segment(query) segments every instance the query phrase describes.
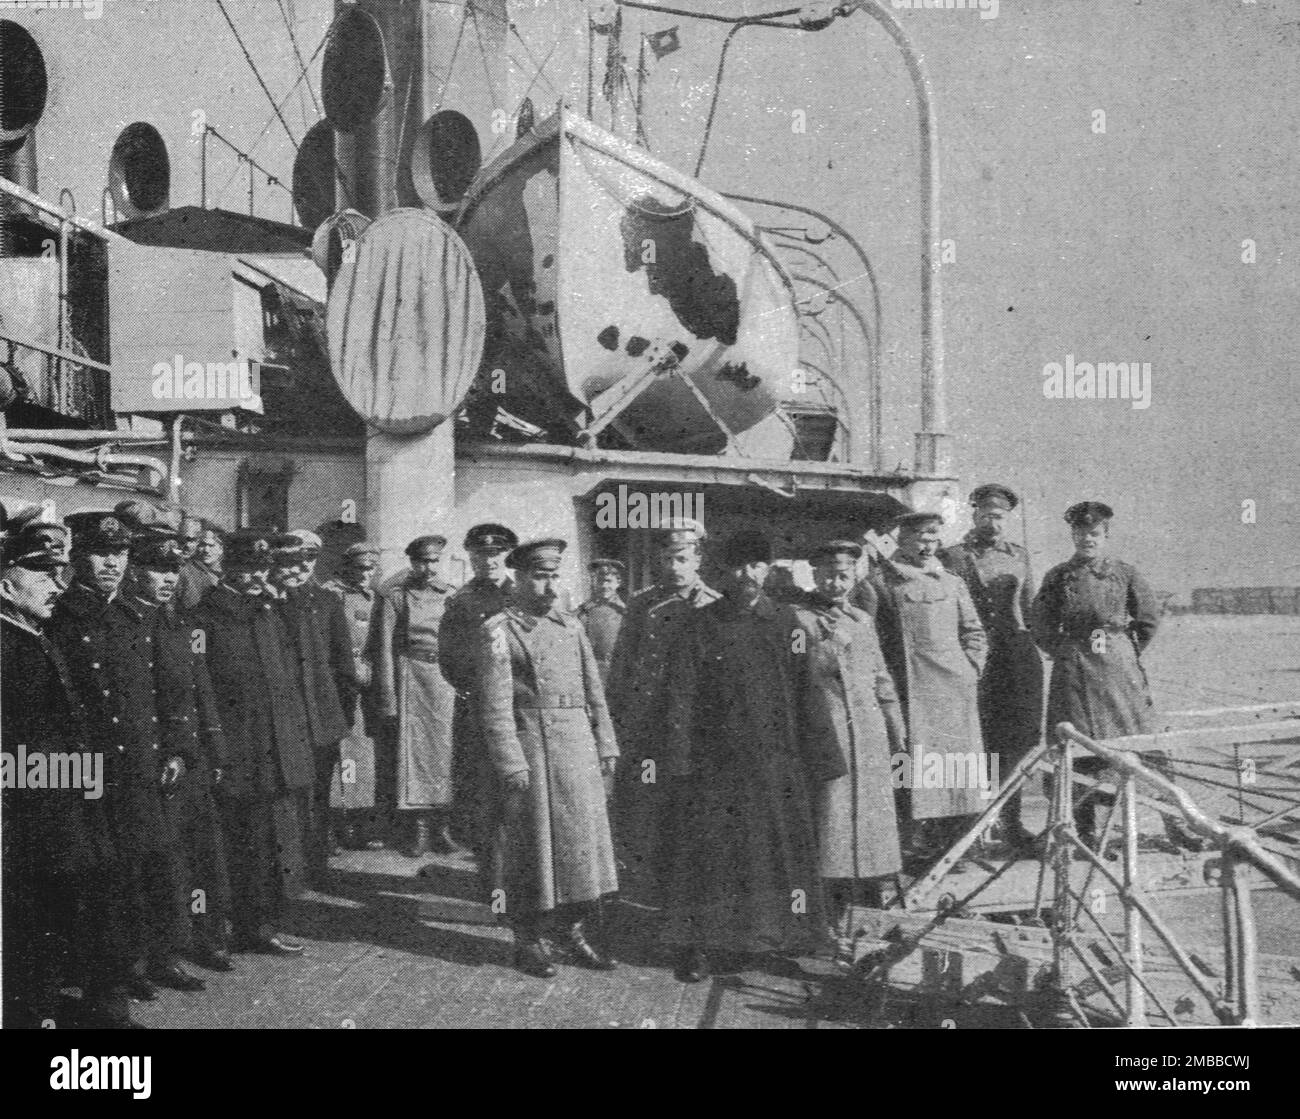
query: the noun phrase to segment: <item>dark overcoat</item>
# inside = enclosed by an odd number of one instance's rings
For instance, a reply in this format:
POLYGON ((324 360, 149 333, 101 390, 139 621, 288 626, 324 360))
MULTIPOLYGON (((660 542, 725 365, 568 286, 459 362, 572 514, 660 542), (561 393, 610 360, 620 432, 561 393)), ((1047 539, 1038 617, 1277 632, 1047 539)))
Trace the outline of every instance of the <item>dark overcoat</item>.
POLYGON ((1083 733, 1097 739, 1154 732, 1154 707, 1140 656, 1155 635, 1159 618, 1159 604, 1148 583, 1131 564, 1107 557, 1088 561, 1073 559, 1048 571, 1032 607, 1033 638, 1053 662, 1048 697, 1048 728, 1067 720, 1083 733))
POLYGON ((616 775, 612 817, 622 873, 622 895, 648 905, 664 904, 677 808, 666 766, 668 669, 692 612, 718 600, 718 593, 699 581, 683 591, 654 585, 633 596, 620 628, 606 683, 608 702, 623 757, 616 775))
POLYGON ((939 553, 946 568, 964 580, 989 641, 986 662, 979 682, 978 699, 985 748, 1000 755, 1003 780, 1028 752, 1038 745, 1042 736, 1044 678, 1042 659, 1028 626, 1035 592, 1026 549, 1007 540, 992 545, 971 532, 961 542, 939 553))
POLYGON ((507 913, 525 916, 567 904, 593 901, 619 889, 600 761, 619 755, 593 651, 581 624, 573 615, 554 610, 540 617, 510 608, 483 623, 477 651, 477 680, 481 724, 488 755, 500 780, 525 770, 531 777, 527 792, 505 794, 501 887, 505 889, 507 913))
MULTIPOLYGON (((134 929, 126 922, 121 901, 129 889, 129 877, 119 855, 104 797, 86 798, 84 788, 19 788, 16 781, 0 791, 0 833, 3 845, 3 978, 7 1027, 31 1013, 38 1021, 56 1009, 58 987, 67 984, 102 985, 127 976, 135 950, 134 929)), ((24 621, 0 606, 0 742, 15 765, 22 746, 27 756, 83 754, 93 749, 80 702, 59 648, 24 621)))
POLYGON ((349 731, 345 708, 354 705, 357 688, 350 633, 341 600, 316 584, 308 583, 290 590, 277 604, 295 650, 310 740, 318 753, 331 751, 349 731))
POLYGON ((761 596, 751 608, 743 608, 724 598, 689 613, 683 641, 674 652, 667 680, 667 772, 677 785, 680 810, 669 872, 672 912, 664 935, 669 942, 750 952, 813 949, 823 940, 825 921, 813 804, 820 784, 848 773, 839 745, 825 735, 809 735, 799 723, 797 636, 801 630, 792 610, 761 596))

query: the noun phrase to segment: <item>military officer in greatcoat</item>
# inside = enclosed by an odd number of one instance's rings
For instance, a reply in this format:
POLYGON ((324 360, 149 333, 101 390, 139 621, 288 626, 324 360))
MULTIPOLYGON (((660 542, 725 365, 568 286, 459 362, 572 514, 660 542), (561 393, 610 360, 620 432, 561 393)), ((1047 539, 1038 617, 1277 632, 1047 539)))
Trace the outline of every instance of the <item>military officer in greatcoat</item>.
POLYGON ((673 783, 666 770, 664 748, 667 738, 667 671, 690 613, 717 601, 720 596, 699 577, 706 530, 697 520, 683 518, 670 520, 655 531, 652 540, 657 582, 632 597, 616 644, 607 682, 607 695, 622 753, 613 802, 615 836, 620 858, 622 897, 643 904, 660 907, 667 901, 666 882, 677 818, 673 783))
POLYGON ((223 533, 217 525, 205 519, 199 519, 199 531, 192 553, 186 557, 182 567, 175 599, 176 604, 183 612, 192 609, 199 601, 206 590, 220 582, 223 533))
MULTIPOLYGON (((1107 555, 1112 508, 1102 502, 1084 501, 1071 506, 1064 514, 1076 548, 1073 558, 1049 570, 1032 605, 1031 624, 1036 643, 1052 660, 1047 716, 1049 729, 1066 720, 1093 739, 1152 733, 1156 728, 1155 709, 1140 657, 1154 639, 1159 623, 1159 604, 1149 584, 1132 564, 1107 555)), ((1075 826, 1082 840, 1095 849, 1098 845, 1096 805, 1114 803, 1110 794, 1076 791, 1074 806, 1075 826)), ((1163 816, 1167 838, 1177 847, 1199 848, 1200 843, 1171 816, 1163 816)), ((1107 768, 1101 759, 1089 756, 1075 759, 1074 771, 1095 777, 1107 768)), ((1161 766, 1165 760, 1158 755, 1143 759, 1161 766)))
POLYGON ((728 539, 719 556, 724 572, 724 596, 688 614, 669 669, 666 706, 668 732, 661 769, 676 783, 677 812, 672 839, 676 848, 668 868, 670 911, 663 939, 677 949, 676 974, 684 983, 701 981, 721 954, 813 953, 824 945, 827 934, 814 809, 819 785, 848 773, 839 742, 800 725, 798 676, 805 671, 798 623, 791 607, 774 603, 762 592, 772 557, 771 543, 760 533, 745 530, 728 539))
POLYGON ((876 622, 882 650, 898 691, 907 729, 910 764, 902 770, 911 776, 900 798, 912 851, 919 859, 936 859, 965 832, 995 793, 986 761, 979 719, 977 689, 986 654, 986 636, 964 581, 944 569, 937 558, 943 517, 937 513, 911 512, 898 517, 899 539, 894 555, 882 562, 874 579, 877 602, 876 622), (926 779, 935 770, 941 780, 926 779))
MULTIPOLYGON (((1006 519, 1019 503, 1019 497, 1005 485, 989 484, 976 487, 970 494, 974 525, 961 542, 940 552, 940 560, 947 569, 965 581, 988 638, 987 660, 979 682, 978 700, 982 732, 986 749, 999 755, 1001 779, 1005 781, 1018 763, 1040 742, 1042 733, 1043 675, 1042 661, 1028 624, 1035 592, 1027 551, 1005 538, 1006 519)), ((1018 791, 1004 807, 1001 818, 1003 842, 1014 848, 1027 848, 1034 839, 1021 820, 1021 795, 1018 791)))
POLYGON ((411 571, 382 593, 376 652, 377 684, 381 713, 388 724, 387 732, 396 745, 396 806, 411 822, 411 839, 405 853, 414 858, 431 852, 446 854, 456 849, 449 829, 453 796, 453 726, 455 691, 444 678, 439 666, 441 626, 453 588, 441 578, 441 561, 447 538, 434 534, 416 538, 406 548, 411 571))
POLYGON ((589 564, 591 595, 575 612, 585 627, 600 669, 602 681, 607 683, 614 650, 627 608, 620 592, 626 572, 626 566, 619 560, 599 558, 589 564))
POLYGON ((821 873, 828 885, 829 918, 837 924, 853 902, 878 906, 883 902, 883 881, 902 869, 891 775, 893 757, 906 749, 906 737, 896 691, 880 650, 872 616, 850 603, 863 548, 852 540, 832 540, 815 548, 809 556, 817 587, 794 612, 800 633, 798 687, 799 726, 803 735, 825 738, 827 752, 841 752, 848 770, 844 776, 821 783, 814 789, 821 873))
POLYGON ((333 843, 329 826, 329 801, 332 778, 339 761, 340 745, 350 728, 344 711, 355 702, 356 685, 350 633, 340 600, 312 580, 322 546, 321 538, 309 530, 292 530, 285 534, 289 543, 273 552, 272 580, 280 592, 278 608, 293 643, 316 769, 309 822, 309 859, 314 878, 322 880, 333 843))
POLYGON ((450 598, 441 624, 439 646, 439 666, 444 678, 457 692, 454 720, 454 762, 455 814, 458 827, 474 853, 485 901, 497 877, 500 848, 500 788, 480 729, 475 654, 479 630, 485 620, 503 612, 515 587, 505 558, 520 543, 512 529, 494 522, 472 525, 463 541, 474 576, 450 598))
POLYGON ((556 974, 542 937, 548 923, 576 964, 599 971, 613 968, 613 961, 587 940, 584 924, 602 899, 619 889, 605 800, 619 754, 592 647, 579 620, 557 608, 563 540, 549 539, 524 544, 510 553, 509 562, 519 579, 513 603, 481 626, 476 659, 481 725, 488 754, 502 784, 504 829, 500 889, 515 936, 517 966, 527 974, 545 978, 556 974))
POLYGON ((306 888, 301 823, 315 778, 315 764, 300 685, 292 660, 292 643, 273 599, 264 594, 273 545, 291 542, 277 533, 246 528, 229 535, 221 584, 207 591, 189 620, 196 640, 205 652, 223 734, 216 760, 216 793, 222 816, 231 886, 235 950, 296 956, 303 948, 277 932, 287 898, 306 888))
POLYGON ((84 706, 93 741, 104 756, 107 807, 121 853, 130 874, 130 888, 122 903, 133 919, 137 962, 144 972, 131 982, 133 996, 144 999, 155 998, 154 983, 182 990, 199 990, 204 983, 178 966, 177 957, 191 948, 189 921, 183 894, 183 865, 163 808, 163 785, 169 760, 163 756, 161 727, 154 689, 156 655, 151 620, 120 587, 128 566, 131 533, 122 513, 76 513, 64 519, 71 529, 72 584, 59 601, 50 624, 50 634, 63 653, 84 706))
POLYGON ((3 845, 3 1026, 9 1028, 51 1026, 130 1027, 128 1000, 121 985, 130 981, 135 944, 131 929, 123 920, 122 900, 129 885, 104 799, 101 768, 96 789, 92 739, 63 654, 43 633, 61 589, 55 578, 63 559, 51 553, 48 534, 14 528, 12 522, 0 545, 0 712, 0 736, 6 751, 16 756, 80 759, 83 787, 50 788, 32 784, 4 783, 0 823, 3 845), (70 984, 83 988, 78 1016, 60 1003, 59 988, 70 984))
POLYGON ((355 689, 352 705, 344 707, 353 728, 342 744, 340 762, 331 782, 331 805, 342 814, 335 832, 342 848, 382 849, 391 824, 392 796, 376 797, 380 791, 376 778, 376 738, 383 732, 373 676, 377 623, 375 580, 378 570, 379 550, 363 540, 346 548, 337 575, 321 585, 341 601, 351 646, 355 689))

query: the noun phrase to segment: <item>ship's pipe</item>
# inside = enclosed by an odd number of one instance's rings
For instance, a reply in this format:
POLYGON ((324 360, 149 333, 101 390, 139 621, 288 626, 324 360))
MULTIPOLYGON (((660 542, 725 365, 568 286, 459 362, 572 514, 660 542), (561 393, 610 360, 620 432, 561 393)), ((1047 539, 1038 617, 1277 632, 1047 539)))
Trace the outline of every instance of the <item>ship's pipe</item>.
POLYGON ((931 84, 923 62, 893 14, 878 0, 851 0, 840 8, 846 15, 859 9, 881 24, 900 49, 915 90, 918 109, 920 145, 920 228, 921 246, 920 305, 921 325, 921 430, 915 434, 915 472, 922 475, 946 475, 952 470, 946 441, 947 429, 942 318, 942 284, 936 256, 940 178, 937 148, 937 128, 931 84))
MULTIPOLYGON (((168 467, 161 460, 148 456, 109 452, 101 448, 95 451, 78 451, 46 443, 15 443, 6 436, 0 436, 0 455, 11 456, 52 458, 71 463, 97 467, 100 471, 108 473, 111 466, 135 467, 150 471, 157 476, 157 480, 150 488, 162 492, 164 480, 168 478, 168 467)), ((122 482, 131 481, 123 476, 122 482)))

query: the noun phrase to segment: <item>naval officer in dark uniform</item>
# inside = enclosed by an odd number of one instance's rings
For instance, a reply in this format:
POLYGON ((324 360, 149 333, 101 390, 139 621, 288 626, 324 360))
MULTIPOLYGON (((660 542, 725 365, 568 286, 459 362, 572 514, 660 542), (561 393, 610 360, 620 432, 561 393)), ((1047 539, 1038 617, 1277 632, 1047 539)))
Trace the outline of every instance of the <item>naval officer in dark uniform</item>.
POLYGON ((499 857, 500 789, 480 730, 475 652, 479 630, 485 620, 505 610, 515 587, 505 560, 519 542, 514 532, 501 524, 487 523, 471 526, 462 543, 469 557, 473 577, 451 597, 442 620, 439 645, 439 667, 445 680, 455 689, 453 781, 455 793, 454 819, 457 828, 468 842, 475 857, 485 900, 487 900, 497 873, 494 866, 499 857))
MULTIPOLYGON (((3 844, 3 1026, 7 1028, 51 1026, 130 1027, 128 1001, 120 985, 130 978, 133 939, 121 918, 126 879, 102 793, 83 780, 83 786, 56 789, 5 784, 0 821, 3 844), (58 990, 69 983, 84 990, 78 1016, 65 1013, 58 990)), ((92 744, 63 654, 43 633, 61 588, 55 579, 63 560, 49 545, 59 535, 13 527, 12 521, 0 545, 0 737, 9 753, 25 750, 29 759, 38 755, 87 758, 92 744)))
MULTIPOLYGON (((1006 539, 1006 520, 1020 498, 1007 486, 992 483, 977 487, 970 493, 974 525, 961 542, 939 552, 944 567, 965 581, 988 639, 987 658, 978 684, 978 705, 985 748, 999 756, 1000 778, 1005 781, 1014 768, 1041 741, 1044 679, 1042 661, 1028 624, 1035 592, 1026 549, 1006 539)), ((1021 821, 1021 795, 1018 791, 1002 809, 1002 841, 1013 848, 1026 848, 1034 838, 1021 821)))

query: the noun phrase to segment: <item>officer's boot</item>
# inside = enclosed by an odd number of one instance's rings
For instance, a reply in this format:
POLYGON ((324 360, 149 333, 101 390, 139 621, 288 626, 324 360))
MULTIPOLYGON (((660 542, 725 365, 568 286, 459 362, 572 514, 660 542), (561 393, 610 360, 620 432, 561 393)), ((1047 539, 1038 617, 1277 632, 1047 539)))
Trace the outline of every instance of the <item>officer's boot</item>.
POLYGON ((607 971, 614 970, 616 966, 614 960, 591 945, 586 939, 583 919, 570 921, 568 931, 568 946, 574 963, 578 966, 597 971, 607 971))
POLYGON ((514 939, 515 943, 514 962, 518 969, 528 975, 538 978, 550 978, 555 976, 556 971, 540 935, 540 923, 535 919, 526 918, 515 923, 514 930, 514 939))
POLYGON ((411 842, 403 854, 410 858, 418 858, 430 853, 432 849, 432 830, 429 815, 424 812, 413 813, 413 830, 411 842))
POLYGON ((460 849, 451 835, 449 824, 449 811, 445 809, 437 809, 430 813, 430 850, 436 854, 450 854, 460 849))

